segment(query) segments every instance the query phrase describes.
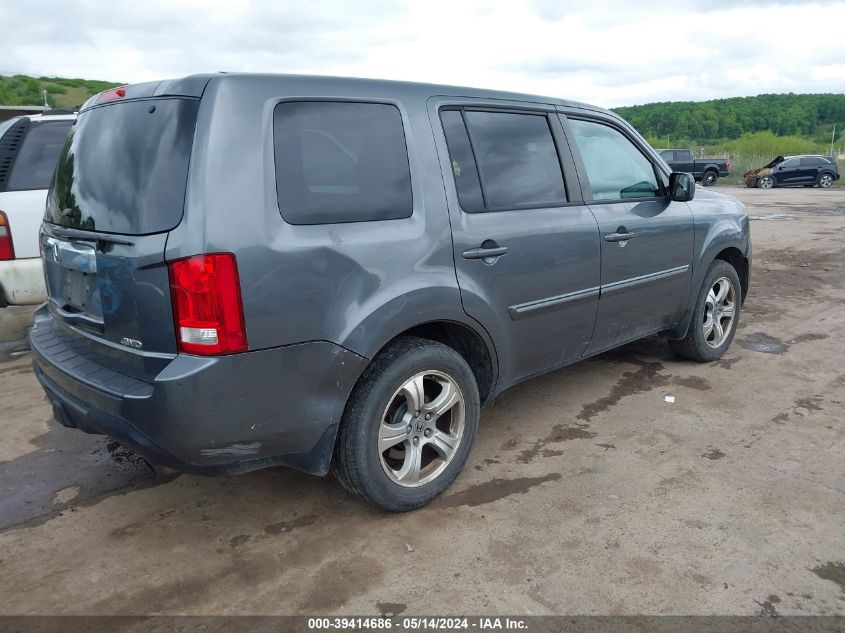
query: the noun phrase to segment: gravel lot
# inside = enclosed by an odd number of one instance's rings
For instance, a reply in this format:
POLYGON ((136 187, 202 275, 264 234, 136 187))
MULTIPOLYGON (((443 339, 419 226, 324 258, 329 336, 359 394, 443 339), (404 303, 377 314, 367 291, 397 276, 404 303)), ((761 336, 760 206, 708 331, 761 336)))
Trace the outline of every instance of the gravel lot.
MULTIPOLYGON (((710 366, 676 361, 663 341, 651 338, 518 386, 483 411, 480 436, 467 467, 452 489, 427 509, 404 515, 383 515, 347 495, 333 482, 279 469, 226 478, 154 477, 140 460, 114 442, 58 427, 32 373, 28 354, 9 342, 0 344, 0 610, 7 614, 322 614, 845 614, 845 364, 845 251, 845 189, 752 190, 719 187, 745 201, 753 221, 754 260, 751 291, 735 343, 724 359, 710 366)), ((16 310, 0 316, 0 340, 18 337, 29 311, 16 310)))

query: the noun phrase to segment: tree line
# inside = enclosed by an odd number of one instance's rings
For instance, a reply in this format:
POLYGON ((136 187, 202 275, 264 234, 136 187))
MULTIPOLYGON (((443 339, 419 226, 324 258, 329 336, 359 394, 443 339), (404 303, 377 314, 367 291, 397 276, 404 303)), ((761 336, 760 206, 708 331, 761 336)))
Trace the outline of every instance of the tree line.
MULTIPOLYGON (((750 97, 740 97, 697 102, 662 102, 615 108, 616 112, 625 118, 642 134, 648 138, 663 141, 669 135, 668 144, 673 145, 672 139, 682 140, 699 145, 712 145, 728 139, 737 139, 751 133, 769 131, 778 136, 798 136, 813 140, 818 143, 830 142, 831 127, 836 124, 838 138, 845 129, 845 94, 766 94, 750 97)), ((0 105, 43 105, 43 91, 47 89, 47 102, 52 107, 79 105, 89 97, 101 91, 122 84, 105 81, 16 75, 9 77, 0 75, 0 105)))
POLYGON ((664 102, 615 108, 616 112, 628 121, 644 136, 692 139, 701 144, 715 143, 720 140, 737 138, 745 134, 769 130, 779 136, 797 135, 821 139, 826 131, 829 138, 831 127, 836 124, 838 131, 845 127, 845 94, 766 94, 750 97, 740 97, 697 102, 664 102))

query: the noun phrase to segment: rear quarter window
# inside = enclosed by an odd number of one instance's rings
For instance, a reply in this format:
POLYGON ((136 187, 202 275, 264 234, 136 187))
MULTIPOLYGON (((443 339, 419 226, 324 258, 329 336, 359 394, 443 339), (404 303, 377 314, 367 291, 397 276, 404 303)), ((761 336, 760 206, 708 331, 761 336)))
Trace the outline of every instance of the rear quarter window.
POLYGON ((292 224, 327 224, 398 219, 411 217, 413 205, 409 161, 402 119, 398 108, 390 104, 347 102, 284 102, 277 105, 274 112, 274 146, 278 202, 283 219, 292 224))
POLYGON ((32 124, 15 158, 7 183, 7 191, 13 191, 48 189, 60 154, 73 121, 51 121, 32 124))
POLYGON ((828 160, 822 157, 807 157, 801 159, 801 166, 809 166, 807 167, 822 166, 828 165, 831 163, 828 160))

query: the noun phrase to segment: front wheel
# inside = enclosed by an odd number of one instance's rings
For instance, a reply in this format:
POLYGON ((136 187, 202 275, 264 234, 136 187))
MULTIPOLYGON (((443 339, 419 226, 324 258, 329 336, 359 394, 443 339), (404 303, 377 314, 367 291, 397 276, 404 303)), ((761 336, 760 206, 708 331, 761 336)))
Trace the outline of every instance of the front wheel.
POLYGON ((474 375, 464 359, 452 348, 434 341, 413 337, 403 337, 393 343, 378 355, 357 384, 347 405, 338 435, 332 470, 344 488, 387 511, 405 511, 418 508, 428 503, 450 486, 466 462, 476 434, 480 411, 479 393, 474 375))
POLYGON ((741 286, 737 272, 731 264, 723 260, 714 260, 707 272, 695 305, 692 317, 686 337, 680 340, 669 340, 670 345, 674 353, 683 358, 700 362, 709 362, 721 358, 730 346, 736 332, 741 310, 741 286))
POLYGON ((834 181, 832 174, 825 173, 818 176, 817 184, 822 188, 827 188, 831 187, 834 181))
POLYGON ((775 181, 773 176, 765 176, 760 179, 758 183, 758 187, 764 189, 770 189, 774 187, 775 181))
POLYGON ((701 182, 705 186, 711 186, 716 184, 718 176, 716 172, 712 170, 708 170, 703 174, 701 182))

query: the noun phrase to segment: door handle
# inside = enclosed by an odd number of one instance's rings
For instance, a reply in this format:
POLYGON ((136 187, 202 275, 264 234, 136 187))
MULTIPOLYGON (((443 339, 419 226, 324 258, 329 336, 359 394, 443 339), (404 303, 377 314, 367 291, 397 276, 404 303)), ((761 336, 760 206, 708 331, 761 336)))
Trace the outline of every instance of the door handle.
POLYGON ((56 312, 64 321, 70 325, 80 326, 89 328, 100 333, 105 333, 104 322, 93 318, 85 316, 77 312, 67 310, 68 305, 55 308, 56 312))
POLYGON ((508 251, 508 247, 504 246, 498 246, 494 241, 486 240, 481 247, 467 250, 462 253, 463 257, 466 259, 494 259, 506 254, 508 251))
POLYGON ((605 241, 610 242, 622 242, 627 241, 635 237, 634 233, 621 230, 616 230, 618 231, 604 236, 605 241))

